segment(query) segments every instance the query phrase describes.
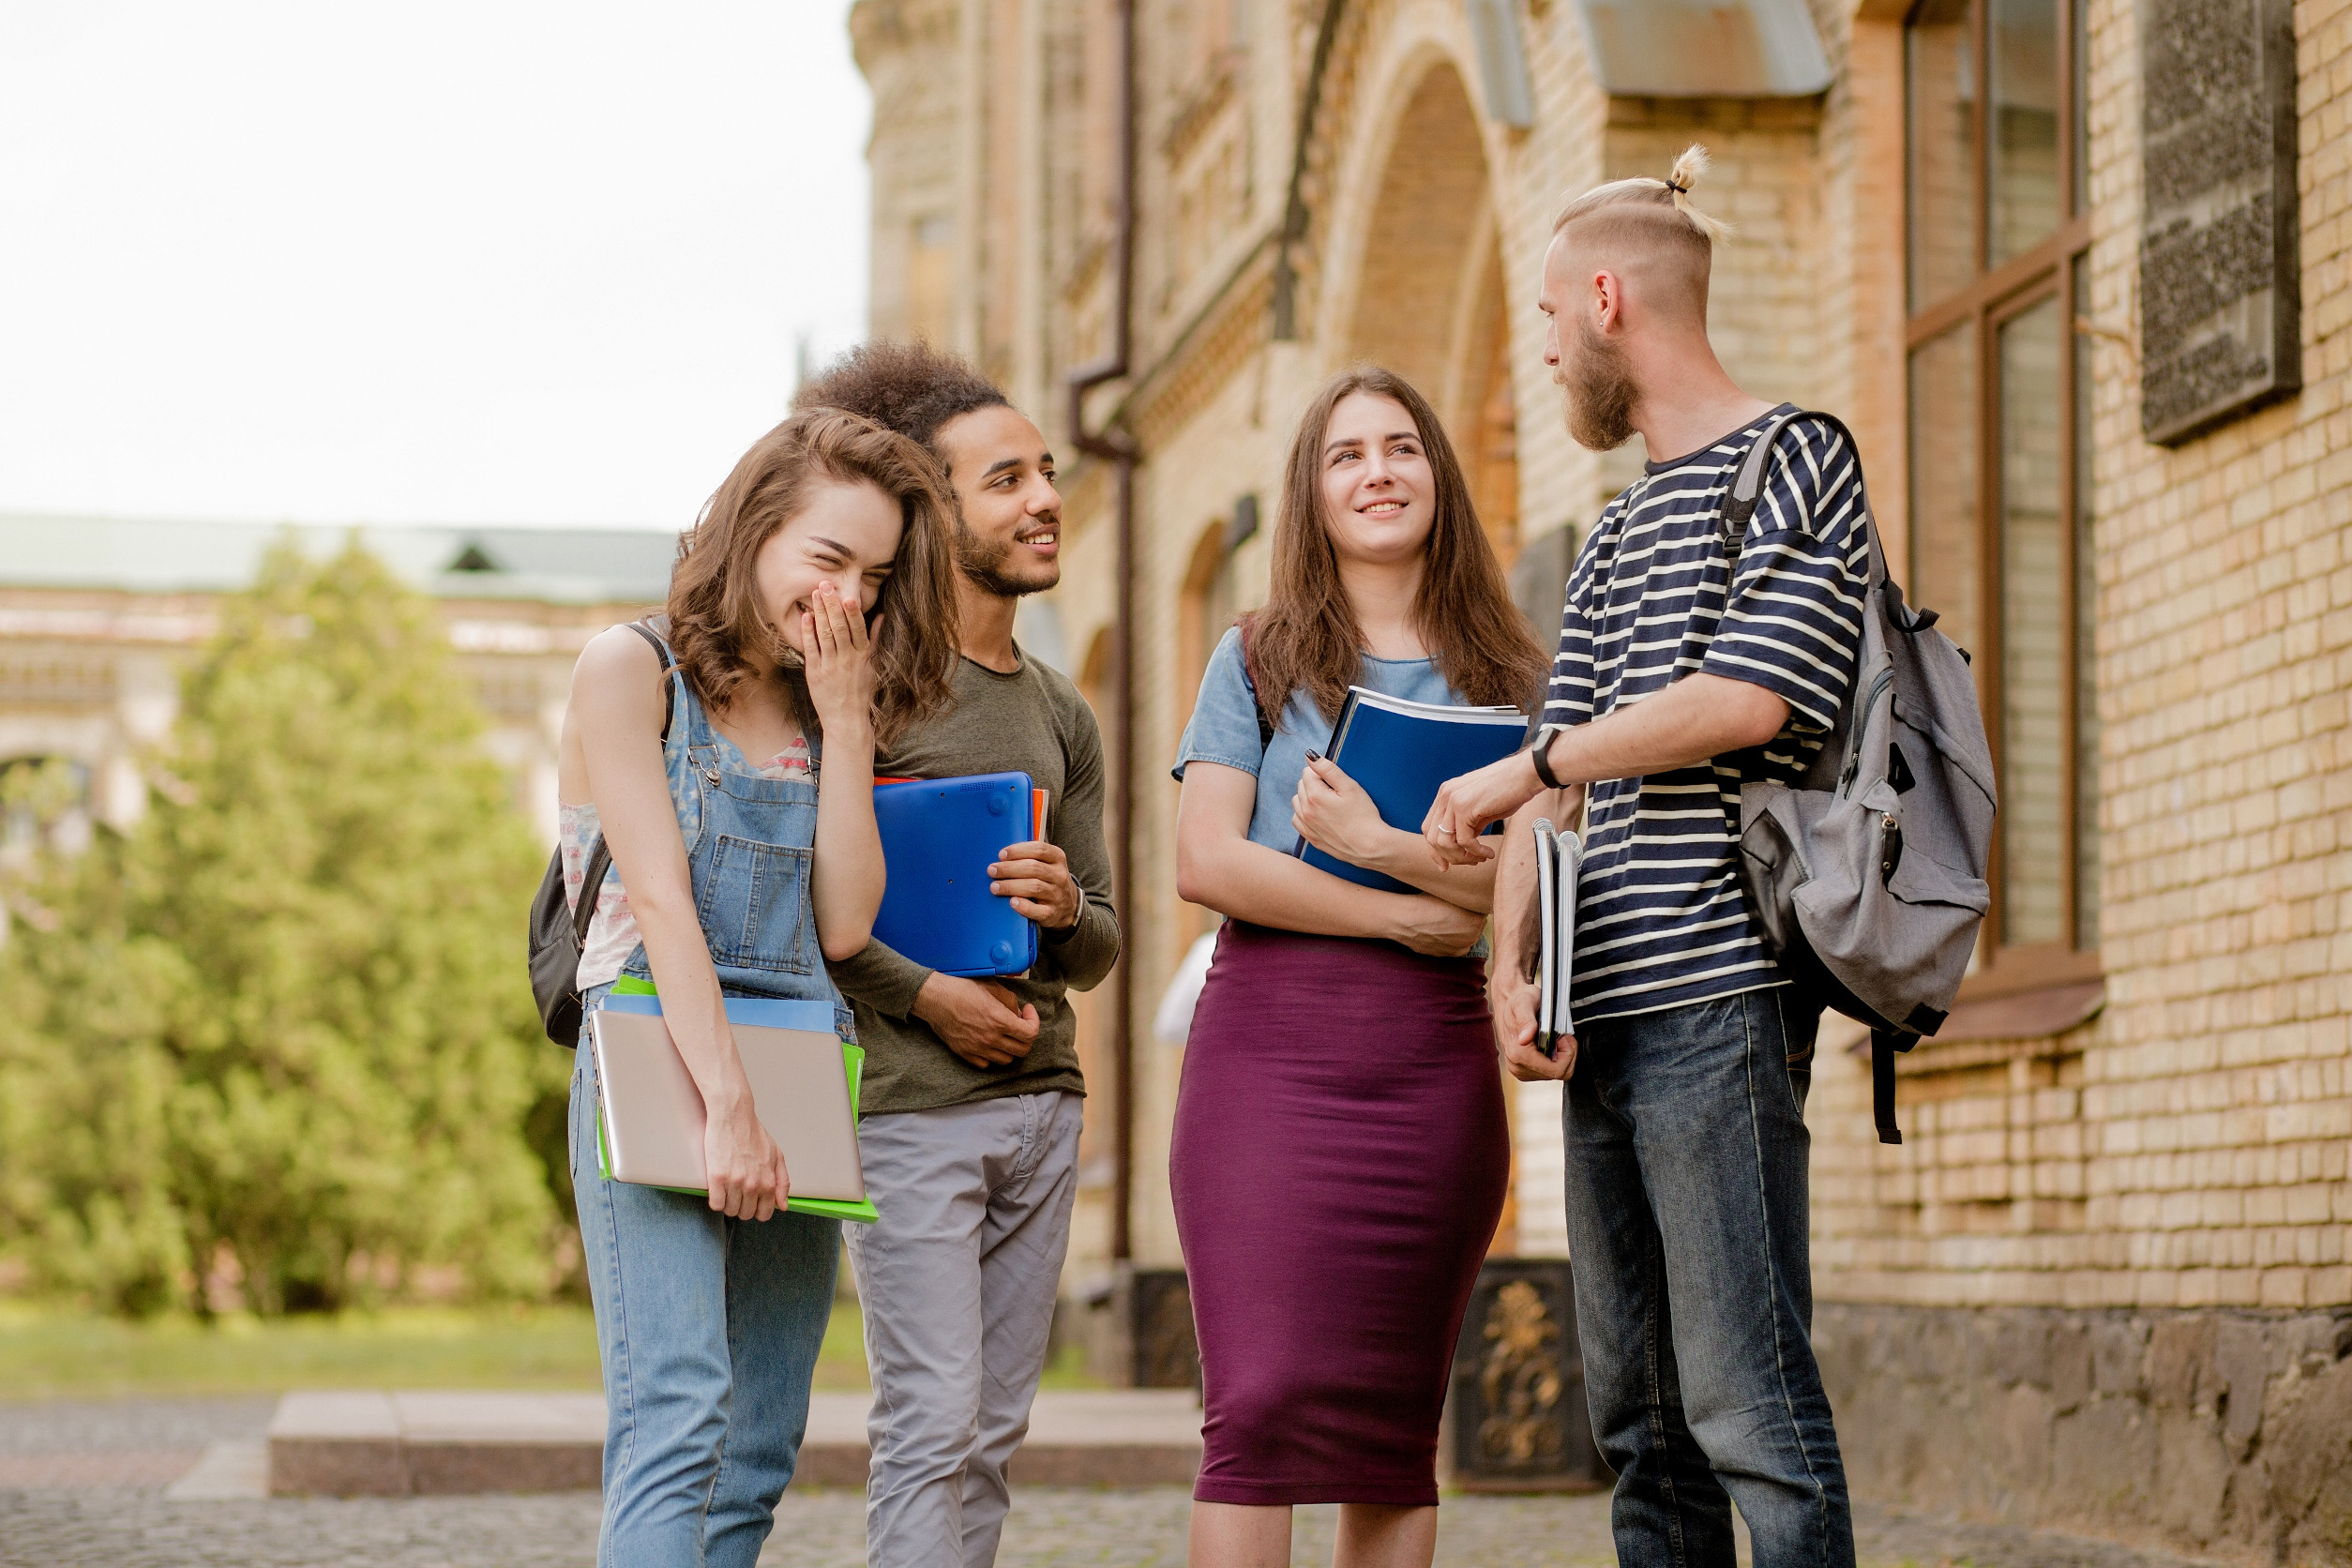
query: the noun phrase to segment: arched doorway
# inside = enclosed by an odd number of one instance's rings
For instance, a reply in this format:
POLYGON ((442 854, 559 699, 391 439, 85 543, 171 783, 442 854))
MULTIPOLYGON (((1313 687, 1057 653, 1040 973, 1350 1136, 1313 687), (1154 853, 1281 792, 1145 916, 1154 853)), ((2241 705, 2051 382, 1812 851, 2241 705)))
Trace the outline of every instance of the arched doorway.
MULTIPOLYGON (((1405 73, 1401 91, 1381 100, 1404 104, 1380 128, 1389 147, 1367 204, 1355 217, 1357 270, 1339 346, 1345 359, 1379 362, 1411 381, 1434 404, 1463 463, 1483 526, 1506 567, 1518 557, 1518 479, 1508 315, 1498 225, 1479 113, 1454 61, 1433 51, 1423 55, 1418 79, 1405 73)), ((1490 1249, 1500 1255, 1518 1250, 1518 1166, 1515 1155, 1512 1184, 1490 1249)), ((1518 1093, 1506 1078, 1505 1102, 1516 1125, 1518 1093)))
POLYGON ((1412 382, 1434 403, 1465 466, 1483 523, 1506 565, 1516 556, 1518 506, 1515 400, 1512 393, 1504 287, 1493 202, 1478 117, 1461 76, 1451 62, 1440 59, 1426 67, 1395 126, 1387 160, 1365 220, 1361 267, 1345 349, 1348 359, 1381 363, 1412 382))

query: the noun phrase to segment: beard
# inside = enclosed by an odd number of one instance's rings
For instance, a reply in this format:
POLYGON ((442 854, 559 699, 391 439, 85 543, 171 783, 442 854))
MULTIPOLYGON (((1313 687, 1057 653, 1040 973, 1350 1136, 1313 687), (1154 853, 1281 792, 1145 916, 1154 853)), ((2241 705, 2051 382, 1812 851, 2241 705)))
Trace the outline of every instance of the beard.
POLYGON ((1567 428, 1574 441, 1590 450, 1607 451, 1621 445, 1636 433, 1632 415, 1639 395, 1631 366, 1622 349, 1599 334, 1580 314, 1575 320, 1576 347, 1563 367, 1567 428))
POLYGON ((1021 565, 1016 553, 1019 547, 1017 539, 989 540, 981 536, 959 520, 956 526, 954 545, 957 565, 962 575, 986 593, 1003 598, 1019 597, 1051 589, 1059 582, 1059 563, 1028 563, 1034 576, 1017 575, 1021 565))

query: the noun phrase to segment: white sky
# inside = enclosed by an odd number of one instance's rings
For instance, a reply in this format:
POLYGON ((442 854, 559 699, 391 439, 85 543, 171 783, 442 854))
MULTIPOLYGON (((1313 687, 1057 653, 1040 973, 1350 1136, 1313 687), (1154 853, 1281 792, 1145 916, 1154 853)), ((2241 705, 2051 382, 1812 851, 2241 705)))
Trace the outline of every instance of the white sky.
POLYGON ((800 334, 821 359, 859 336, 866 313, 867 92, 848 53, 845 0, 0 0, 0 511, 378 522, 684 523, 789 399, 800 334))

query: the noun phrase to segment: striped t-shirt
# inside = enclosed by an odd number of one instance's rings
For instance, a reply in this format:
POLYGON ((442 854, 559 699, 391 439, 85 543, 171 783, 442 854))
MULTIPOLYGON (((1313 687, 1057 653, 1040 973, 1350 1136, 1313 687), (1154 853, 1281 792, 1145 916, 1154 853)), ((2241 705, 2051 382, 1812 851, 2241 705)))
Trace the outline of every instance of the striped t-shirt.
POLYGON ((1728 608, 1718 514, 1738 463, 1782 407, 1685 458, 1646 464, 1645 475, 1609 504, 1582 549, 1571 578, 1544 720, 1579 725, 1648 696, 1693 671, 1758 684, 1790 703, 1789 723, 1765 746, 1681 770, 1590 786, 1573 985, 1575 1016, 1591 1020, 1650 1012, 1787 983, 1750 929, 1735 860, 1741 777, 1795 779, 1817 753, 1842 702, 1856 659, 1867 564, 1866 510, 1858 456, 1844 436, 1820 418, 1795 419, 1777 437, 1757 507, 1743 537, 1728 608))

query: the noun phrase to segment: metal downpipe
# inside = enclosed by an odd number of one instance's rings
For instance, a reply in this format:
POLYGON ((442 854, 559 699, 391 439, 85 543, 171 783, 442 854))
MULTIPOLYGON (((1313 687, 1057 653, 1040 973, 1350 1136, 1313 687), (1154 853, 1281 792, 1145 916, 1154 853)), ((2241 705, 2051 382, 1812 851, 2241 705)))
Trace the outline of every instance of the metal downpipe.
POLYGON ((1115 732, 1113 743, 1115 842, 1113 848, 1114 893, 1127 934, 1112 978, 1114 1185, 1111 1250, 1115 1265, 1132 1258, 1133 1138, 1135 1118, 1133 994, 1138 915, 1135 900, 1132 814, 1136 751, 1134 469, 1140 456, 1130 435, 1113 429, 1089 432, 1085 423, 1085 397, 1092 388, 1130 374, 1136 209, 1136 0, 1115 0, 1118 151, 1114 204, 1112 345, 1109 354, 1072 370, 1067 383, 1069 430, 1078 452, 1115 464, 1115 568, 1117 606, 1113 641, 1115 732))

